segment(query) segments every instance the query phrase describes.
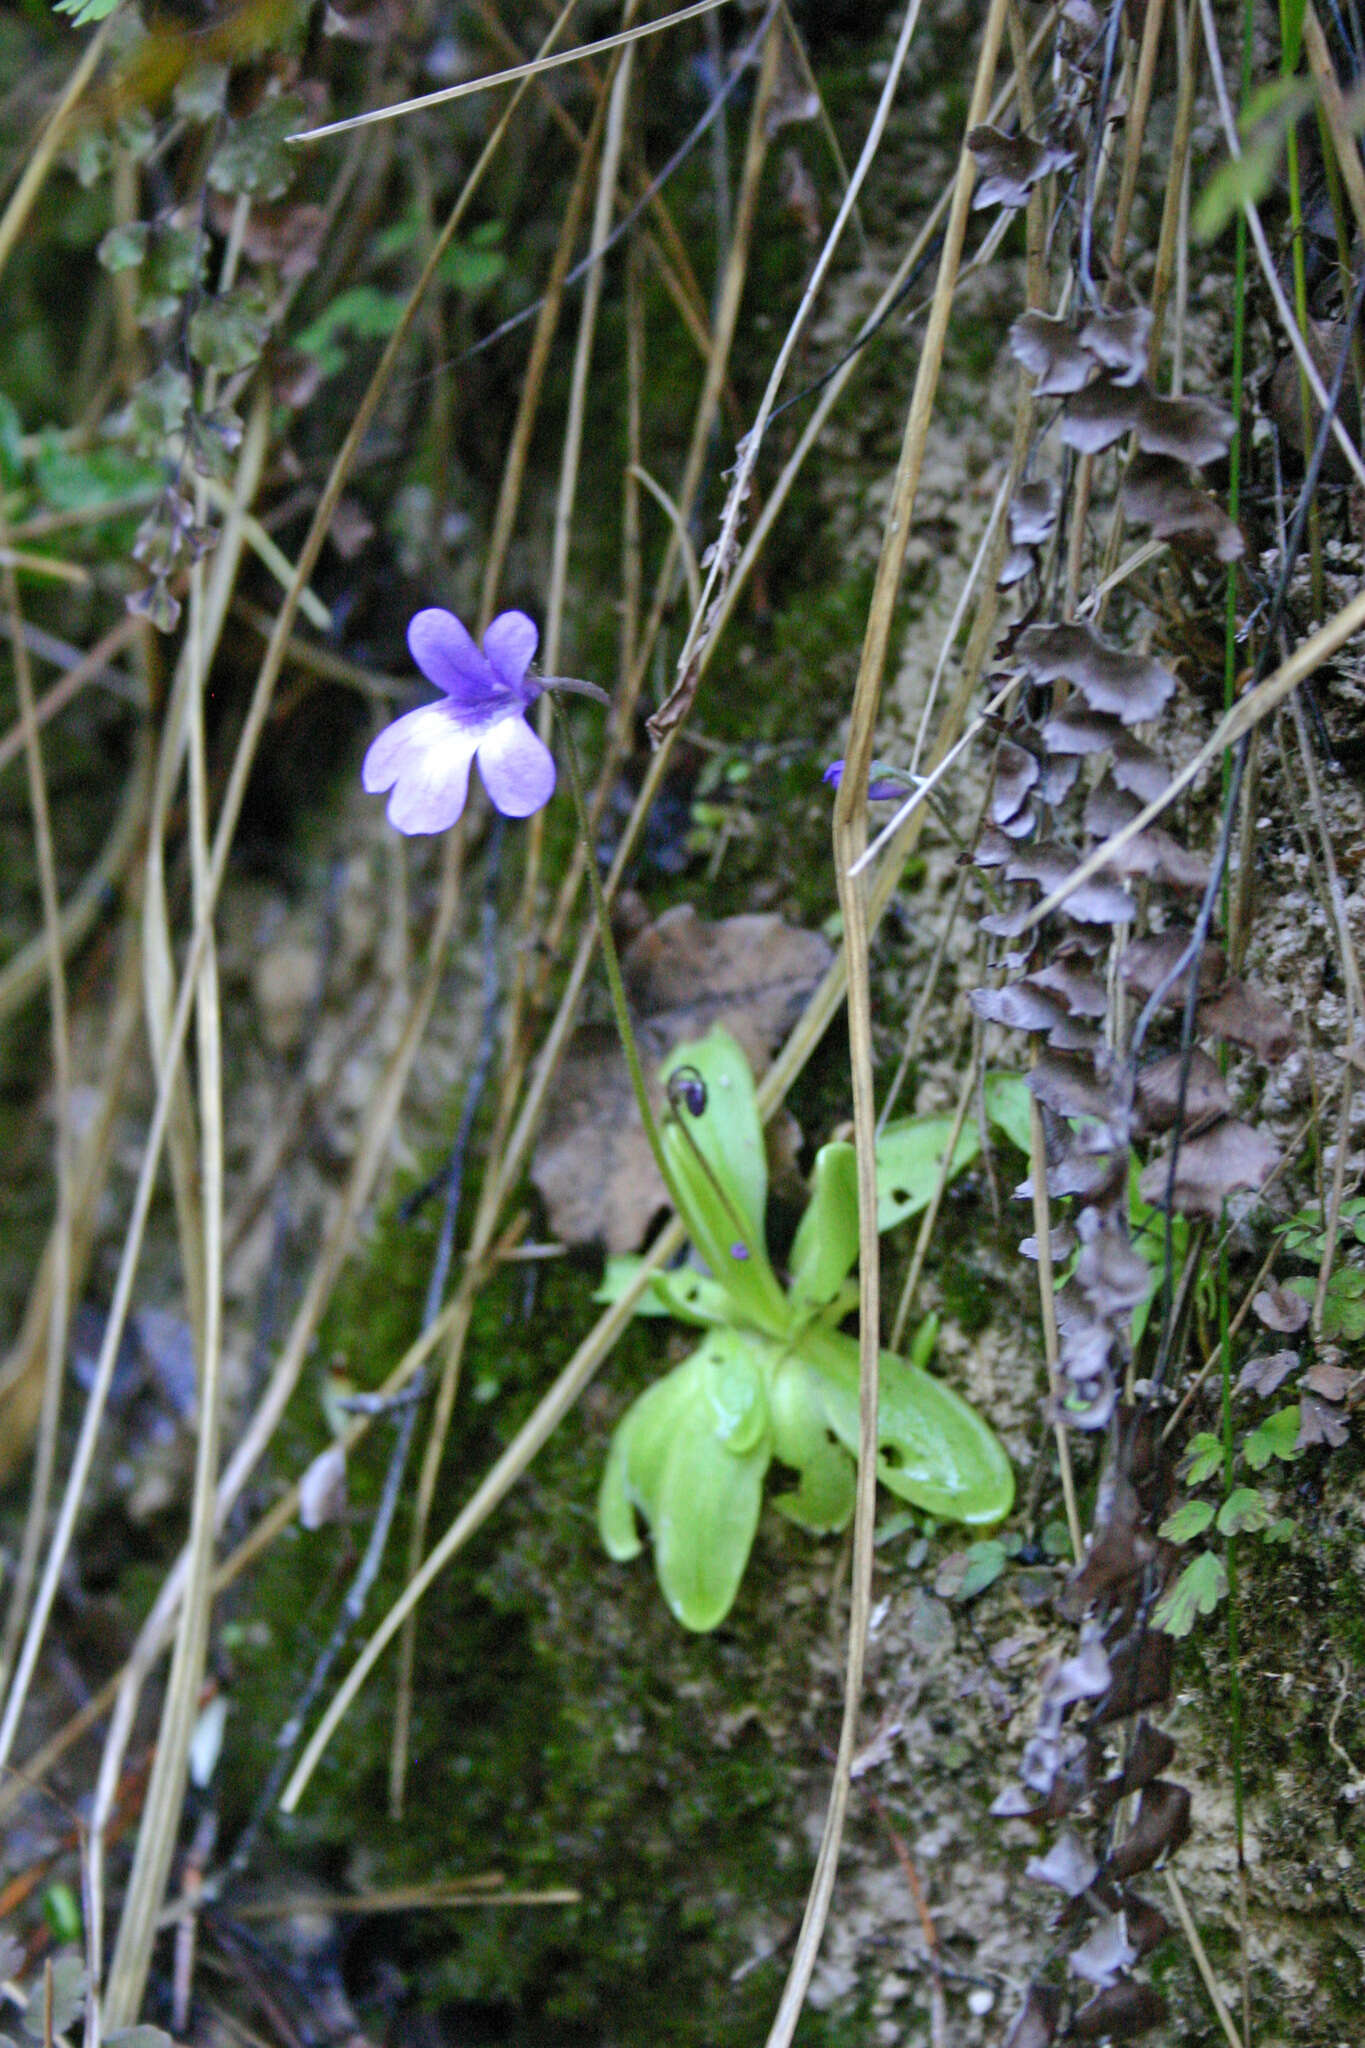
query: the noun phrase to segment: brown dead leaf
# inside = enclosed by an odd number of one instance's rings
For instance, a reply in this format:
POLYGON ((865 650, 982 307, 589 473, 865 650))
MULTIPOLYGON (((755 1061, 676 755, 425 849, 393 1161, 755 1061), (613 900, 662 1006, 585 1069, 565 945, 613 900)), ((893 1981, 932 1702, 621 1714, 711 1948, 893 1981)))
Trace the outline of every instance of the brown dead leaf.
MULTIPOLYGON (((833 956, 820 934, 789 925, 774 914, 743 915, 708 924, 687 904, 677 906, 640 931, 623 955, 622 967, 646 1073, 652 1078, 670 1050, 721 1025, 737 1039, 757 1074, 765 1070, 774 1048, 791 1028, 833 956)), ((610 1026, 582 1026, 571 1043, 530 1170, 556 1234, 568 1243, 601 1242, 611 1254, 634 1250, 667 1198, 638 1117, 623 1054, 610 1026)))
POLYGON ((1310 1393, 1304 1393, 1300 1401, 1300 1426, 1295 1448, 1303 1449, 1320 1443, 1336 1449, 1346 1442, 1349 1431, 1346 1417, 1339 1407, 1310 1393))
POLYGON ((1277 1283, 1273 1282, 1254 1296, 1252 1304, 1253 1311, 1263 1326, 1278 1334, 1294 1335, 1306 1327, 1310 1316, 1310 1306, 1301 1296, 1289 1292, 1277 1283))
MULTIPOLYGON (((1218 1218, 1222 1202, 1231 1191, 1260 1188, 1280 1160, 1279 1148, 1263 1133, 1238 1119, 1227 1118, 1200 1136, 1180 1143, 1173 1194, 1174 1208, 1184 1214, 1218 1218)), ((1142 1199, 1157 1207, 1165 1207, 1170 1156, 1164 1155, 1150 1163, 1141 1174, 1138 1188, 1142 1199)))

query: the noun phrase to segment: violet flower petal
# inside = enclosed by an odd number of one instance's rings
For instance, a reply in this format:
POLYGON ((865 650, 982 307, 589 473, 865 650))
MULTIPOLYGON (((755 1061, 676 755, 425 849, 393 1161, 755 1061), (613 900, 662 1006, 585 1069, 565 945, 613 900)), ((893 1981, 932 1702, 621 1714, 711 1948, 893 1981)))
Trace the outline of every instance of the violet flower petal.
POLYGON ((542 808, 553 793, 557 777, 553 755, 522 717, 503 718, 478 744, 477 756, 480 772, 491 801, 504 816, 518 818, 528 816, 542 808))
POLYGON ((538 628, 526 614, 515 610, 502 613, 493 619, 484 634, 483 649, 486 659, 500 681, 529 700, 525 682, 527 670, 538 646, 538 628))
POLYGON ((464 716, 486 723, 498 712, 507 710, 509 692, 460 620, 441 608, 427 608, 414 615, 408 627, 408 645, 414 661, 429 681, 442 690, 464 716))
POLYGON ((362 784, 370 794, 392 789, 387 811, 390 824, 405 834, 440 833, 450 828, 461 816, 467 797, 470 764, 480 743, 479 733, 467 730, 455 708, 445 702, 419 708, 390 724, 371 744, 362 763, 362 784))

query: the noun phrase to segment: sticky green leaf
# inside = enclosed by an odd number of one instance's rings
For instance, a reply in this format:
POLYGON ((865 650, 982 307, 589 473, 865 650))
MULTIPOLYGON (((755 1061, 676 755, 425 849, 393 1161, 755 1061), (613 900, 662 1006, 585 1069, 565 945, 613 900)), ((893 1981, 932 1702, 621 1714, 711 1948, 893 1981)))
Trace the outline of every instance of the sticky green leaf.
POLYGON ((1235 1489, 1224 1502, 1219 1510, 1217 1520, 1219 1531, 1226 1536, 1241 1533, 1254 1533, 1265 1529, 1270 1525, 1271 1516, 1263 1497, 1254 1489, 1244 1487, 1235 1489))
POLYGON ((821 1148, 815 1159, 811 1198, 799 1224, 791 1253, 791 1292, 798 1309, 818 1307, 833 1301, 856 1262, 858 1251, 858 1221, 856 1155, 853 1145, 833 1142, 821 1148))
POLYGON ((1210 1615, 1228 1590, 1226 1568, 1215 1553, 1205 1552, 1193 1559, 1158 1603, 1152 1617, 1154 1626, 1175 1637, 1183 1637, 1190 1632, 1198 1615, 1210 1615))
POLYGON ((742 1342, 722 1343, 735 1333, 715 1332, 692 1361, 707 1395, 704 1402, 691 1402, 680 1408, 659 1476, 651 1523, 658 1580, 672 1613, 685 1627, 702 1633, 716 1627, 730 1610, 746 1567, 760 1513, 763 1481, 771 1455, 771 1434, 765 1428, 755 1437, 754 1422, 767 1409, 760 1390, 746 1384, 742 1342))
POLYGON ((800 1481, 796 1490, 775 1496, 774 1505, 786 1518, 815 1535, 838 1533, 846 1527, 853 1514, 856 1486, 854 1462, 840 1446, 826 1442, 815 1456, 800 1470, 800 1481))
MULTIPOLYGON (((906 1119, 886 1126, 876 1144, 879 1231, 884 1231, 926 1209, 940 1182, 942 1164, 952 1135, 953 1117, 928 1116, 906 1119)), ((952 1179, 976 1158, 980 1144, 977 1125, 967 1120, 960 1131, 947 1178, 952 1179)))
POLYGON ((1159 1533, 1165 1540, 1177 1544, 1182 1544, 1202 1535, 1212 1524, 1215 1512, 1211 1503, 1201 1500, 1192 1500, 1185 1503, 1162 1522, 1159 1533))
POLYGON ((765 1232, 767 1185, 766 1154, 750 1069, 743 1051, 729 1033, 717 1028, 701 1041, 677 1048, 660 1070, 665 1083, 683 1067, 692 1070, 705 1097, 698 1114, 684 1101, 664 1119, 660 1133, 688 1231, 708 1268, 730 1298, 743 1321, 768 1334, 782 1334, 792 1325, 793 1313, 768 1260, 765 1232))
POLYGON ((656 1516, 661 1476, 672 1438, 685 1412, 706 1407, 706 1391, 694 1355, 648 1389, 629 1409, 614 1434, 598 1497, 598 1525, 608 1554, 620 1562, 636 1556, 642 1546, 636 1523, 636 1510, 651 1524, 656 1516))
POLYGON ((1299 1456, 1298 1439, 1301 1418, 1298 1402, 1296 1402, 1269 1415, 1244 1441, 1242 1449, 1247 1463, 1254 1471, 1263 1470, 1273 1459, 1290 1463, 1299 1456))
POLYGON ((987 1116, 992 1125, 1026 1156, 1031 1153, 1031 1094, 1024 1076, 1002 1072, 985 1075, 983 1090, 987 1116))
MULTIPOLYGON (((975 1526, 1002 1520, 1013 1502, 1013 1473, 1002 1446, 984 1421, 963 1399, 923 1369, 885 1351, 880 1362, 878 1474, 888 1490, 938 1518, 975 1526)), ((859 1432, 859 1356, 857 1343, 842 1333, 812 1325, 792 1342, 793 1355, 808 1369, 828 1427, 856 1457, 859 1432)))

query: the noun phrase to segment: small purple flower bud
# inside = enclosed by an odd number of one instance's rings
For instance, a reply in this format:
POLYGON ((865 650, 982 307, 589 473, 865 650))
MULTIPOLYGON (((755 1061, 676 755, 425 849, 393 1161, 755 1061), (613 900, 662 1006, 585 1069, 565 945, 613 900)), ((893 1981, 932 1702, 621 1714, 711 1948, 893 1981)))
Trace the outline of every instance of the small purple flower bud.
POLYGON ((742 1241, 731 1244, 731 1257, 738 1261, 747 1261, 750 1256, 749 1248, 742 1241))
MULTIPOLYGON (((869 782, 868 801, 892 801, 902 799, 907 792, 901 783, 888 777, 879 777, 874 775, 869 782)), ((822 781, 836 788, 840 785, 845 764, 842 758, 831 763, 824 771, 822 781)))
POLYGON ((707 1093, 704 1081, 695 1067, 685 1064, 674 1071, 668 1082, 668 1094, 671 1105, 676 1109, 680 1106, 685 1107, 694 1119, 704 1115, 707 1104, 707 1093))

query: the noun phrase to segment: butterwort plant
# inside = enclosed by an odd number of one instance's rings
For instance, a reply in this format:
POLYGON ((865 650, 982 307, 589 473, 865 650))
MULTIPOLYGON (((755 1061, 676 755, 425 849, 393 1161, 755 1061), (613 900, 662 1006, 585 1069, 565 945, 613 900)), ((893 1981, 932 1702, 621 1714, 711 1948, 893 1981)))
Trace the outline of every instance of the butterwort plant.
POLYGON ((362 765, 362 784, 369 793, 390 792, 386 816, 397 830, 408 835, 441 833, 453 827, 466 807, 471 767, 476 762, 490 801, 504 816, 521 819, 542 809, 554 792, 557 774, 553 755, 525 718, 545 684, 528 673, 538 645, 538 628, 526 614, 513 610, 497 615, 487 627, 481 648, 458 618, 441 608, 427 608, 415 614, 408 628, 408 647, 419 670, 442 694, 438 701, 404 714, 384 729, 369 746, 362 765))
MULTIPOLYGON (((605 1548, 619 1562, 639 1555, 642 1520, 652 1537, 656 1573, 671 1612, 689 1630, 708 1631, 725 1619, 739 1590, 758 1524, 766 1475, 774 1461, 796 1477, 774 1503, 791 1521, 817 1535, 842 1530, 853 1513, 859 1425, 859 1346, 837 1326, 855 1305, 858 1226, 855 1156, 850 1144, 829 1143, 816 1155, 810 1199, 792 1245, 785 1286, 770 1260, 765 1233, 767 1178, 764 1140, 750 1068, 737 1042, 719 1027, 701 1041, 678 1048, 663 1067, 670 1108, 659 1129, 675 1198, 701 1263, 654 1275, 637 1314, 675 1317, 706 1332, 693 1354, 637 1398, 615 1431, 599 1493, 598 1521, 605 1548)), ((877 1474, 889 1491, 938 1519, 979 1527, 1001 1521, 1013 1502, 1013 1473, 1000 1442, 973 1408, 925 1369, 938 1332, 932 1315, 920 1328, 909 1358, 881 1352, 877 1474)), ((948 1119, 911 1119, 886 1131, 879 1152, 879 1222, 886 1227, 926 1204, 937 1181, 948 1119)), ((998 1076, 991 1091, 1003 1128, 1018 1127, 1020 1105, 1008 1091, 1023 1086, 998 1076)), ((638 1272, 638 1259, 611 1260, 600 1299, 615 1300, 638 1272)), ((976 1133, 967 1132, 948 1169, 958 1171, 975 1150, 976 1133)))

